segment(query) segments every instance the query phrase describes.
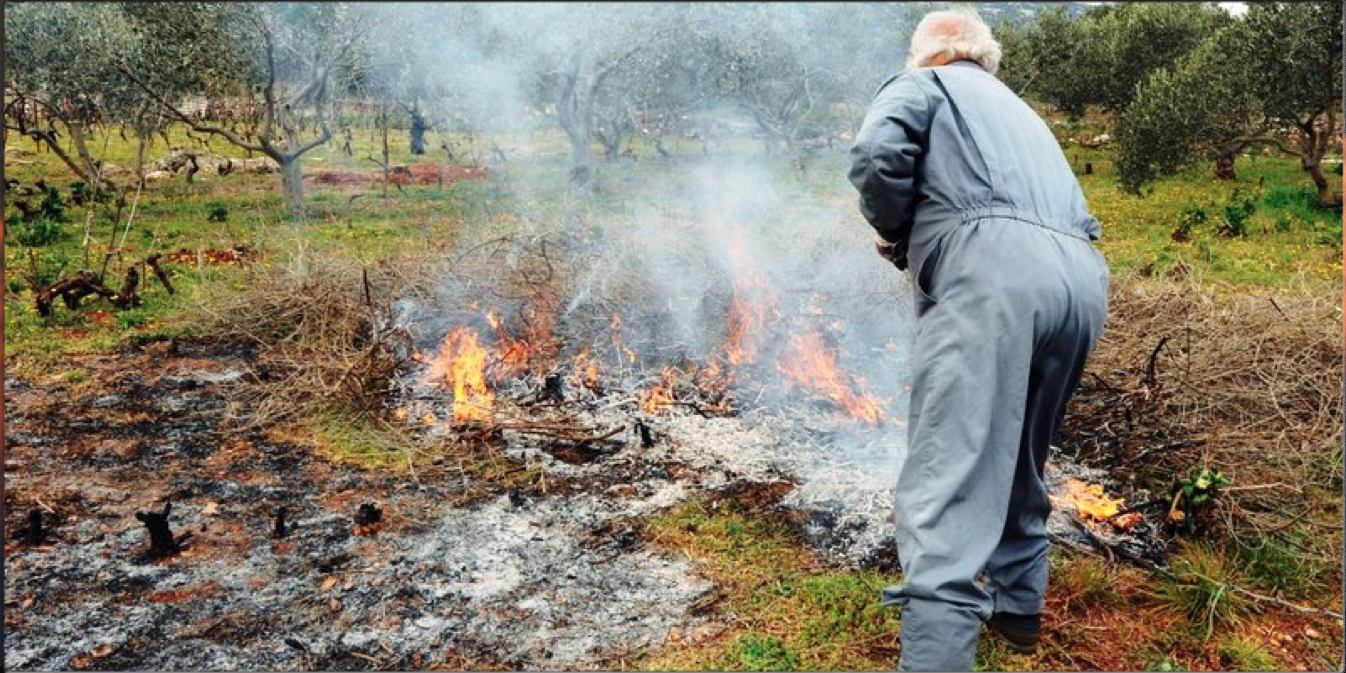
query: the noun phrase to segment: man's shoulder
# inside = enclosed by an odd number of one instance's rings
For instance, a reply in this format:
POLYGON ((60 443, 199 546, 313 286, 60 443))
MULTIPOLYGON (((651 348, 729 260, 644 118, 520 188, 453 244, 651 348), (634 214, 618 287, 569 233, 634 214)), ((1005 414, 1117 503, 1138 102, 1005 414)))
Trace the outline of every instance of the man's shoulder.
POLYGON ((921 74, 928 72, 930 68, 906 68, 888 76, 874 93, 875 98, 890 96, 899 96, 905 94, 918 93, 924 95, 928 93, 921 74))

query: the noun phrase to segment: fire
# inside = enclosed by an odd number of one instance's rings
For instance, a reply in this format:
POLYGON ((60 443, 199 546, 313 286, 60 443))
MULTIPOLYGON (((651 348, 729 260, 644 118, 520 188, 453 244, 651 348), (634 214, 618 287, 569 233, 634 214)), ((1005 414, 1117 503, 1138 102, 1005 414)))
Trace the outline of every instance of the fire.
POLYGON ((734 280, 734 295, 728 313, 725 355, 731 367, 756 363, 758 350, 766 338, 766 326, 770 317, 776 312, 777 302, 774 290, 766 277, 755 270, 751 259, 747 254, 741 240, 732 243, 729 250, 730 261, 736 272, 734 280))
POLYGON ((1064 483, 1060 493, 1051 495, 1051 499, 1056 506, 1073 507, 1077 513, 1087 520, 1108 521, 1119 527, 1129 527, 1126 522, 1113 519, 1125 505, 1125 499, 1108 497, 1101 484, 1088 483, 1078 479, 1070 479, 1064 483))
POLYGON ((560 347, 554 333, 555 319, 554 312, 543 307, 534 306, 529 309, 523 338, 515 338, 505 328, 499 314, 492 310, 486 311, 486 319, 493 332, 496 343, 496 352, 491 371, 496 380, 513 377, 534 368, 545 369, 553 362, 560 347))
POLYGON ((660 409, 676 402, 675 386, 680 376, 679 370, 671 366, 665 366, 661 372, 660 381, 652 388, 643 393, 640 403, 641 410, 649 414, 657 413, 660 409))
POLYGON ((736 295, 731 304, 728 317, 728 327, 725 348, 726 357, 730 365, 736 366, 755 363, 757 357, 757 352, 766 337, 765 327, 770 313, 776 308, 773 296, 754 303, 736 295))
POLYGON ((479 343, 477 333, 468 327, 459 327, 449 332, 439 353, 430 360, 425 376, 433 383, 452 387, 454 396, 452 413, 454 422, 488 421, 494 401, 494 394, 487 385, 485 374, 489 354, 479 343))
POLYGON ((811 330, 795 337, 787 344, 777 368, 797 385, 827 398, 853 418, 875 425, 881 422, 884 414, 880 400, 866 391, 863 379, 846 376, 838 365, 836 352, 825 346, 821 333, 811 330))
POLYGON ((592 357, 590 350, 586 347, 581 349, 579 353, 573 358, 570 369, 572 381, 575 381, 596 392, 599 388, 601 372, 598 361, 592 357))

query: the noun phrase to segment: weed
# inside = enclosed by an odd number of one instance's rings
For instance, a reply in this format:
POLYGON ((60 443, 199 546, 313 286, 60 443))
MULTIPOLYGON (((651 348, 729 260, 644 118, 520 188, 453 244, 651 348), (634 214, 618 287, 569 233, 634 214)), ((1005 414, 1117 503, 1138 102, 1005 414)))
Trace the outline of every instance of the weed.
POLYGON ((1242 671, 1272 671, 1281 670, 1276 658, 1260 643, 1253 639, 1241 636, 1233 636, 1220 643, 1219 653, 1222 660, 1231 670, 1242 671))
POLYGON ((1244 237, 1248 232, 1248 221, 1256 210, 1256 198, 1246 195, 1241 189, 1236 187, 1222 209, 1222 219, 1220 224, 1217 228, 1217 233, 1226 237, 1244 237))
POLYGON ((227 221, 228 217, 228 206, 219 201, 209 204, 208 208, 207 221, 210 222, 222 223, 227 221))
POLYGON ((149 323, 149 316, 145 310, 141 309, 133 309, 117 312, 116 322, 118 329, 125 330, 133 329, 145 326, 149 323))
POLYGON ((1200 514, 1224 484, 1228 484, 1228 479, 1219 471, 1202 466, 1192 469, 1187 477, 1180 481, 1174 495, 1168 515, 1168 522, 1175 524, 1193 520, 1194 515, 1200 514))
POLYGON ((57 189, 53 187, 47 187, 44 197, 39 206, 38 217, 56 222, 67 222, 69 220, 64 211, 65 203, 57 189))
POLYGON ((1221 550, 1198 544, 1187 544, 1173 559, 1158 591, 1158 598, 1199 624, 1204 625, 1205 637, 1209 637, 1216 624, 1231 624, 1250 607, 1245 598, 1232 590, 1238 575, 1221 550))
POLYGON ((31 221, 19 221, 12 226, 16 242, 25 247, 32 248, 46 247, 68 238, 68 235, 60 224, 53 220, 45 218, 41 218, 31 221))
POLYGON ((1306 535, 1298 530, 1285 534, 1285 539, 1275 535, 1258 538, 1256 546, 1241 547, 1238 554, 1239 565, 1248 578, 1267 591, 1293 597, 1307 597, 1316 589, 1324 569, 1322 564, 1298 551, 1309 543, 1306 535))
POLYGON ((1069 597, 1068 601, 1078 600, 1085 604, 1111 604, 1117 602, 1119 597, 1116 590, 1116 574, 1108 565, 1097 559, 1085 556, 1074 558, 1057 557, 1053 559, 1052 578, 1053 589, 1069 597))
POLYGON ((312 432, 312 436, 321 450, 332 459, 338 462, 373 468, 387 468, 405 464, 411 447, 407 438, 390 426, 378 423, 367 418, 333 409, 317 411, 305 424, 312 432))
POLYGON ((1161 657, 1153 661, 1147 666, 1147 671, 1170 672, 1179 671, 1183 669, 1166 657, 1161 657))
POLYGON ((1198 205, 1183 210, 1179 217, 1178 225, 1171 235, 1172 240, 1176 242, 1185 242, 1190 241, 1193 233, 1196 228, 1205 224, 1210 219, 1206 210, 1198 205))
POLYGON ((727 654, 727 664, 737 669, 759 671, 780 671, 801 670, 799 657, 790 650, 779 637, 748 633, 740 636, 727 654))

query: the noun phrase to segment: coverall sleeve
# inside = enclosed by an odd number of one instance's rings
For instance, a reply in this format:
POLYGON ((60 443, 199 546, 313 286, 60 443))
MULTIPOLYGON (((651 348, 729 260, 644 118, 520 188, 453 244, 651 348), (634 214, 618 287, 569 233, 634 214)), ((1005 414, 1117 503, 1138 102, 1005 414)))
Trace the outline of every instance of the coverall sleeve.
POLYGON ((912 224, 913 207, 917 194, 917 166, 926 146, 930 121, 929 99, 914 77, 902 74, 893 80, 879 92, 866 117, 850 151, 851 165, 848 177, 860 194, 860 211, 881 237, 891 243, 897 243, 904 252, 912 224))

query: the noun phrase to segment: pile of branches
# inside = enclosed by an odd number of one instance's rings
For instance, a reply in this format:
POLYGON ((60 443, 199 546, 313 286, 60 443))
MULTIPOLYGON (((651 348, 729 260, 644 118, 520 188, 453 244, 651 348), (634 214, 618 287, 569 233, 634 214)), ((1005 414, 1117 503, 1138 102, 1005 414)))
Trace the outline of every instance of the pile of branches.
POLYGON ((1164 489, 1198 466, 1212 466, 1233 478, 1232 533, 1278 529, 1307 516, 1307 488, 1340 489, 1342 477, 1342 296, 1340 288, 1302 289, 1275 294, 1227 293, 1189 279, 1148 279, 1131 276, 1113 279, 1108 324, 1064 420, 1061 445, 1082 462, 1105 469, 1135 487, 1164 489))
POLYGON ((230 418, 237 426, 259 428, 332 410, 357 413, 376 411, 381 405, 394 379, 411 361, 412 347, 410 335, 395 322, 394 303, 400 294, 413 288, 405 267, 390 259, 368 268, 353 260, 312 255, 296 257, 287 267, 252 266, 243 291, 207 303, 208 332, 228 341, 247 343, 259 349, 246 385, 237 393, 230 418))

